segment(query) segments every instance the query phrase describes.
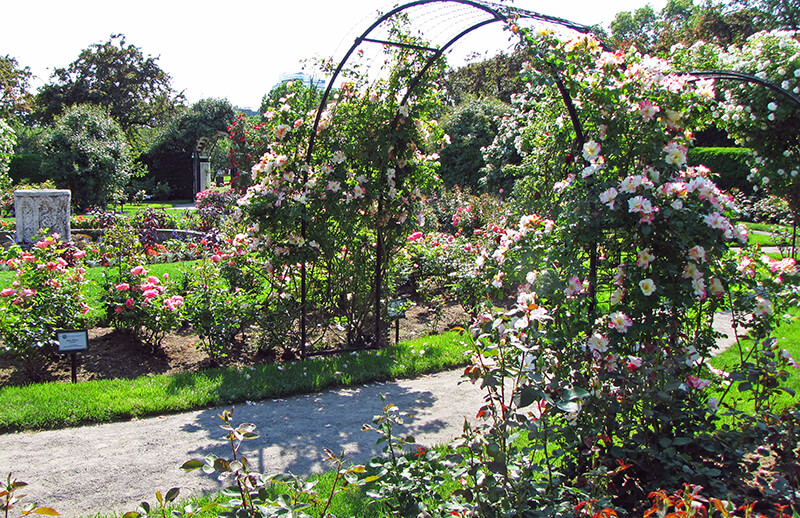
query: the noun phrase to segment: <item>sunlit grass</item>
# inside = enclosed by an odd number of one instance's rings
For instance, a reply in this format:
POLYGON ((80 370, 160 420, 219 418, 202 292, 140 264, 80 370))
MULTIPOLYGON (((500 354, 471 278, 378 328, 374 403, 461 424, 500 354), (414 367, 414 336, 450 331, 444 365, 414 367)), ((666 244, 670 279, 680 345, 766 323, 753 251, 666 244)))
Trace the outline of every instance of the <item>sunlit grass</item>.
POLYGON ((265 364, 242 369, 234 368, 209 369, 201 372, 151 376, 134 379, 94 380, 77 384, 47 383, 0 389, 0 433, 25 430, 58 428, 210 407, 319 391, 330 387, 355 385, 371 382, 410 377, 454 368, 465 364, 466 341, 457 331, 411 340, 379 350, 372 350, 282 364, 265 364))
MULTIPOLYGON (((718 356, 712 359, 711 363, 716 368, 729 373, 735 372, 739 368, 743 360, 754 362, 757 351, 752 349, 761 345, 743 337, 739 342, 718 356)), ((800 404, 800 369, 789 366, 788 371, 789 378, 780 385, 794 392, 794 396, 786 392, 778 391, 775 397, 770 400, 770 408, 773 413, 778 414, 789 408, 796 407, 800 404)), ((800 320, 796 309, 793 320, 788 320, 779 327, 774 334, 778 341, 778 345, 781 349, 785 349, 795 360, 800 360, 800 320)), ((749 413, 755 411, 750 391, 738 392, 738 384, 735 383, 723 400, 723 406, 728 406, 738 411, 749 413)), ((724 391, 719 390, 715 395, 718 399, 722 396, 724 391)))

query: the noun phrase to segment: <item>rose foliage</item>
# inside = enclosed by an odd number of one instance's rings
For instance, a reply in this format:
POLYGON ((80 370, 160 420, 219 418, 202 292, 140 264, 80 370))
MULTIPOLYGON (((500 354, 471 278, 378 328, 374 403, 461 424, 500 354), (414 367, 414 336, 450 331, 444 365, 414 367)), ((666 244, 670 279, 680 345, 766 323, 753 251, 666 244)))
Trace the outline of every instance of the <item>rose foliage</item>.
MULTIPOLYGON (((253 185, 239 203, 245 210, 259 239, 262 273, 282 286, 281 296, 299 301, 301 265, 307 267, 309 309, 325 319, 335 318, 345 326, 347 344, 364 343, 370 340, 368 313, 374 309, 376 271, 385 276, 389 257, 403 242, 417 221, 423 194, 437 185, 436 169, 438 156, 431 151, 442 143, 443 135, 429 114, 439 105, 435 83, 423 81, 404 102, 406 78, 415 75, 421 66, 416 49, 392 47, 386 50, 390 73, 386 78, 370 84, 365 77, 351 71, 346 73, 347 80, 318 115, 318 107, 308 101, 318 99, 299 82, 287 90, 287 94, 268 106, 263 127, 268 143, 268 150, 252 168, 253 185), (311 135, 317 115, 321 118, 316 134, 311 135), (313 136, 313 155, 306 156, 313 136)), ((397 28, 393 36, 409 44, 420 43, 397 28)), ((385 281, 379 297, 386 298, 385 281)), ((425 77, 436 77, 435 70, 425 77)))

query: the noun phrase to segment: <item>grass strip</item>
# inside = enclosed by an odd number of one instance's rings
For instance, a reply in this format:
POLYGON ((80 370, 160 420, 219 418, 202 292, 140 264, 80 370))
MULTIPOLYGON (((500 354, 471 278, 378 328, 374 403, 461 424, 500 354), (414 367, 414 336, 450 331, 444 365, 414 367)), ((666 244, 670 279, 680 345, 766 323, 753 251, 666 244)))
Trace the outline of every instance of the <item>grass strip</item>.
MULTIPOLYGON (((789 367, 789 378, 784 382, 780 382, 780 385, 794 391, 794 396, 782 391, 770 401, 769 405, 773 413, 780 414, 787 409, 798 406, 800 402, 800 369, 789 367)), ((794 319, 782 323, 773 334, 778 340, 779 347, 788 351, 792 358, 800 362, 800 320, 795 313, 794 319)), ((740 338, 741 350, 736 344, 711 360, 711 364, 716 368, 730 373, 734 372, 741 364, 742 358, 747 357, 749 351, 755 345, 752 340, 745 338, 740 338)), ((751 394, 739 392, 735 386, 728 393, 724 402, 737 410, 751 414, 754 410, 751 394)), ((721 390, 714 396, 718 397, 722 395, 721 390)), ((750 362, 754 362, 755 358, 751 356, 750 362)))
POLYGON ((95 380, 77 384, 48 383, 0 388, 0 433, 58 428, 170 413, 319 391, 331 387, 357 385, 371 382, 414 377, 421 374, 446 370, 466 364, 467 341, 456 331, 407 341, 378 350, 372 350, 282 364, 267 364, 244 368, 221 368, 192 373, 150 376, 132 379, 95 380))

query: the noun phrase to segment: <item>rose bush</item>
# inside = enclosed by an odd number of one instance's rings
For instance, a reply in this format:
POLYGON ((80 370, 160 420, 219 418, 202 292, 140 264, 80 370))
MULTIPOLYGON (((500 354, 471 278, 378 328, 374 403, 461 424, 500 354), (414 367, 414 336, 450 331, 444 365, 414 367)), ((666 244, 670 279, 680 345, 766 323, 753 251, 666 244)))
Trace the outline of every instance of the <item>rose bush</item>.
POLYGON ((39 374, 38 370, 48 354, 54 352, 55 334, 56 329, 72 329, 81 327, 83 316, 89 311, 83 291, 85 283, 85 270, 82 263, 85 252, 62 242, 54 235, 38 242, 27 251, 16 246, 11 248, 6 256, 5 265, 16 272, 11 286, 0 291, 0 333, 3 343, 3 352, 21 359, 35 380, 39 374))
POLYGON ((715 387, 727 397, 726 387, 741 384, 739 390, 750 395, 762 417, 777 386, 763 380, 780 380, 788 364, 755 360, 779 356, 769 336, 795 297, 796 268, 793 260, 776 261, 748 252, 731 252, 746 243, 746 230, 731 223, 733 201, 713 184, 712 173, 703 167, 687 167, 686 155, 694 130, 704 127, 715 108, 715 83, 682 74, 666 61, 642 55, 604 52, 592 37, 580 36, 563 42, 547 31, 522 33, 537 58, 524 65, 528 91, 514 98, 514 109, 497 143, 512 142, 524 157, 517 173, 538 175, 545 156, 554 176, 540 181, 553 186, 545 204, 532 199, 542 216, 523 216, 518 225, 494 228, 497 245, 479 252, 474 278, 504 292, 516 285, 516 304, 509 310, 481 315, 473 326, 475 353, 466 378, 480 381, 487 391, 486 406, 478 413, 489 422, 468 430, 462 439, 464 455, 461 496, 487 516, 497 507, 515 515, 533 508, 555 516, 583 500, 635 509, 651 490, 695 482, 723 495, 728 490, 723 473, 736 479, 740 465, 731 443, 736 437, 717 430, 714 424, 720 409, 731 408, 732 398, 710 396, 715 387), (718 338, 712 323, 716 311, 731 308, 755 341, 753 359, 733 373, 716 372, 707 365, 718 338), (542 134, 536 121, 540 109, 549 114, 563 99, 578 109, 575 114, 562 107, 552 131, 542 134))
MULTIPOLYGON (((404 79, 421 66, 413 48, 387 48, 392 67, 388 78, 368 85, 366 78, 352 73, 321 113, 309 100, 316 98, 300 83, 268 107, 263 127, 269 150, 252 169, 253 185, 239 202, 256 228, 265 268, 283 272, 298 280, 303 267, 307 268, 309 309, 324 320, 332 318, 346 327, 346 343, 355 344, 371 342, 368 316, 374 309, 376 274, 385 277, 388 260, 416 223, 423 194, 439 184, 435 174, 437 157, 431 150, 442 143, 443 135, 429 113, 439 104, 434 84, 427 79, 404 100, 404 79), (313 136, 313 156, 305 156, 313 136), (316 134, 311 135, 317 115, 320 121, 316 134)), ((394 35, 407 43, 419 42, 397 29, 394 35)), ((298 285, 285 295, 299 300, 298 285)), ((383 281, 380 299, 387 299, 386 285, 383 281)))

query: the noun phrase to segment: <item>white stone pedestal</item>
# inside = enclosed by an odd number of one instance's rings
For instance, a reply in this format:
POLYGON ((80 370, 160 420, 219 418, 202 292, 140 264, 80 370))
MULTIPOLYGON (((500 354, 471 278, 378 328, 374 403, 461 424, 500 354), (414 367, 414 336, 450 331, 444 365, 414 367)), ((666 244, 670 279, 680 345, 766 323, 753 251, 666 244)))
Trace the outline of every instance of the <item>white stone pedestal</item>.
POLYGON ((15 239, 17 243, 31 243, 46 235, 58 234, 62 240, 66 241, 70 240, 70 212, 71 190, 16 190, 14 194, 16 221, 16 235, 15 239))

